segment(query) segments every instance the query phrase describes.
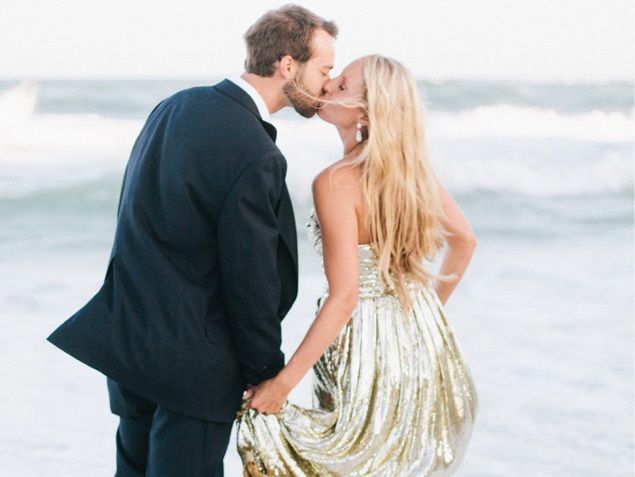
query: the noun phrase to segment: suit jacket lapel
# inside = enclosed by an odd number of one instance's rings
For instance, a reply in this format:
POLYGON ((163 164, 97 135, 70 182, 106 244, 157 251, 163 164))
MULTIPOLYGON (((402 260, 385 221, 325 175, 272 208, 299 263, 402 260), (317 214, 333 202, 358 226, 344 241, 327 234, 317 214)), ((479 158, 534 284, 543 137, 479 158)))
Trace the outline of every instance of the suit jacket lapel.
POLYGON ((271 124, 263 120, 253 99, 240 87, 230 80, 226 79, 214 86, 214 87, 233 99, 244 107, 257 117, 265 130, 274 142, 276 141, 277 133, 276 128, 271 124))

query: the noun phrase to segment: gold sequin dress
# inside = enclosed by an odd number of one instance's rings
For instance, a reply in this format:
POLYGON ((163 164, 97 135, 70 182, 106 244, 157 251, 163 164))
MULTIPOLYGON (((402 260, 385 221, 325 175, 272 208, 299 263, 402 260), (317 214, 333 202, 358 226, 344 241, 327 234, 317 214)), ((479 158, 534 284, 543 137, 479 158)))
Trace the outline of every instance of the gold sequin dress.
MULTIPOLYGON (((478 398, 470 372, 463 360, 455 337, 445 315, 443 306, 432 288, 411 284, 414 306, 409 314, 401 313, 397 296, 384 288, 379 279, 376 259, 369 244, 359 245, 359 301, 351 319, 314 366, 313 407, 306 408, 287 401, 278 415, 264 415, 243 405, 237 414, 237 447, 244 466, 244 476, 313 477, 443 477, 453 475, 465 454, 471 435, 478 406, 478 398)), ((318 222, 313 211, 307 224, 309 235, 318 253, 323 252, 318 222)), ((317 302, 317 313, 328 293, 327 286, 317 302)))

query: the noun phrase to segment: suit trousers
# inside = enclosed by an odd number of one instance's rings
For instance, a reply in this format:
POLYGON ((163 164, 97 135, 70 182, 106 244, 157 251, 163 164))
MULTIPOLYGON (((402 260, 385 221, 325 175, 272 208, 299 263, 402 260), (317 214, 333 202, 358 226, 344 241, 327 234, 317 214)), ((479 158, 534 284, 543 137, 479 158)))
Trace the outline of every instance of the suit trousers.
POLYGON ((231 433, 233 423, 200 420, 171 411, 138 395, 108 377, 107 382, 111 411, 121 419, 116 434, 116 477, 224 477, 223 460, 231 433))

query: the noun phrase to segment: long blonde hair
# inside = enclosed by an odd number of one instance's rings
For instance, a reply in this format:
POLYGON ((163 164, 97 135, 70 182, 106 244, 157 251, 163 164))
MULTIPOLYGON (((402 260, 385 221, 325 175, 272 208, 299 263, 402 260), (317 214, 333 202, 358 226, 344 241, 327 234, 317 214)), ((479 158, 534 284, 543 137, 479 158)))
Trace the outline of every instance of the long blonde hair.
POLYGON ((430 285, 433 280, 452 281, 456 275, 436 275, 424 268, 423 259, 433 261, 445 244, 448 233, 441 224, 445 217, 433 168, 429 162, 422 117, 422 104, 415 78, 403 65, 393 59, 377 55, 362 57, 365 88, 361 101, 347 102, 349 107, 361 107, 368 118, 368 128, 364 133, 361 153, 346 165, 360 165, 362 173, 362 189, 367 211, 373 250, 377 256, 381 278, 388 287, 396 291, 404 308, 409 311, 412 306, 407 284, 408 280, 430 285))

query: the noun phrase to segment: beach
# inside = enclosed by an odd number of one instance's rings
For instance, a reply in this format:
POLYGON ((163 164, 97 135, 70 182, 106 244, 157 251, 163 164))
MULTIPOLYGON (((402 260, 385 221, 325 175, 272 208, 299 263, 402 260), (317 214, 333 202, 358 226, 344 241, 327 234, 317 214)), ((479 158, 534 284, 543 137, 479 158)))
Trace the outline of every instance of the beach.
MULTIPOLYGON (((622 477, 633 473, 633 91, 630 83, 433 82, 421 80, 420 85, 425 105, 425 122, 432 160, 440 177, 472 225, 479 242, 469 268, 445 308, 480 398, 473 436, 458 477, 622 477)), ((114 474, 116 417, 109 412, 105 377, 61 352, 45 340, 47 335, 92 297, 103 281, 115 227, 117 202, 124 168, 133 143, 148 113, 158 101, 182 88, 216 83, 198 79, 141 81, 0 81, 0 319, 4 331, 0 336, 0 474, 10 476, 105 476, 114 474)), ((316 119, 304 120, 287 109, 272 118, 279 131, 277 143, 289 162, 287 181, 295 209, 299 237, 300 287, 297 301, 283 322, 283 349, 288 360, 311 323, 323 282, 318 256, 307 241, 304 227, 311 205, 310 182, 321 169, 340 158, 341 149, 335 128, 316 119)), ((225 460, 226 476, 242 475, 233 435, 225 460)), ((293 402, 311 406, 311 374, 289 396, 293 402)))

